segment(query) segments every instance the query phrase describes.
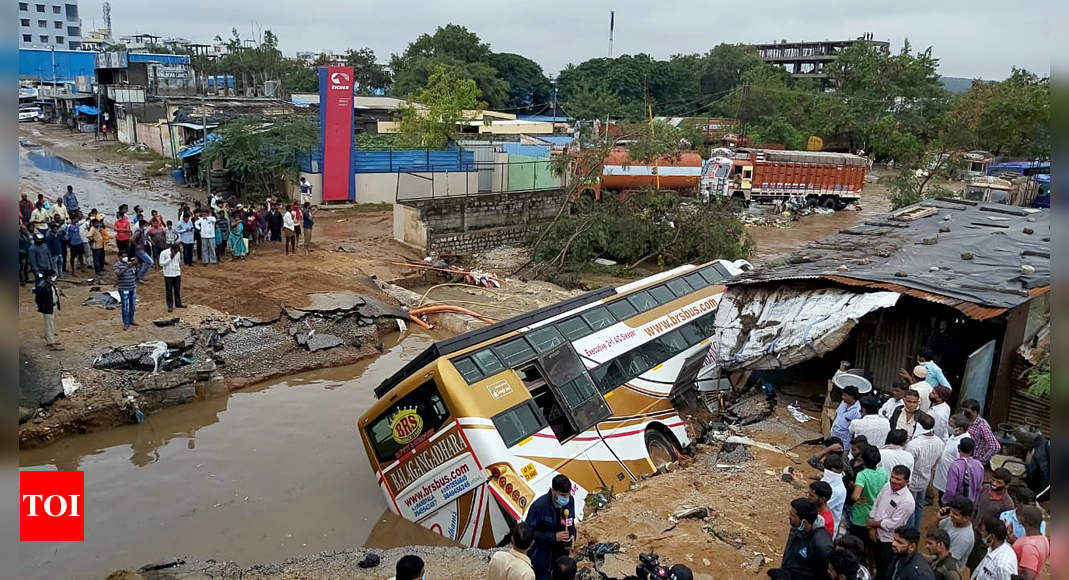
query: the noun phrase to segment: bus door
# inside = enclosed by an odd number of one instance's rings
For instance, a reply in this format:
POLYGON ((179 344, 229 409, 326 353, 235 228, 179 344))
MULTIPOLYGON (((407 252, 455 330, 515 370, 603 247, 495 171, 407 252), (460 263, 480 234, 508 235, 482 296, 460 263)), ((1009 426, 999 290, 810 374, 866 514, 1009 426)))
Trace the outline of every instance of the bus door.
POLYGON ((612 411, 587 372, 586 368, 570 343, 565 343, 546 353, 531 366, 520 371, 533 399, 564 451, 557 464, 552 466, 556 471, 566 474, 577 484, 590 491, 606 486, 621 491, 626 488, 622 483, 630 484, 631 479, 620 461, 601 438, 600 434, 582 434, 593 430, 598 423, 611 416, 612 411))

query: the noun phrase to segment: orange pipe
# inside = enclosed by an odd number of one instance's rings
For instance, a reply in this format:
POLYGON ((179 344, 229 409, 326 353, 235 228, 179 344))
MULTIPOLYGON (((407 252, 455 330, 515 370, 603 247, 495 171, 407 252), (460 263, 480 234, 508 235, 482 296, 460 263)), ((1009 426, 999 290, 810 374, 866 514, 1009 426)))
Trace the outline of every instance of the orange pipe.
POLYGON ((413 314, 410 314, 410 318, 411 322, 425 329, 430 330, 434 327, 423 321, 413 314))
POLYGON ((459 306, 451 305, 434 305, 418 308, 410 311, 410 314, 415 315, 437 312, 455 312, 468 315, 485 322, 492 324, 495 320, 477 313, 468 309, 459 306))

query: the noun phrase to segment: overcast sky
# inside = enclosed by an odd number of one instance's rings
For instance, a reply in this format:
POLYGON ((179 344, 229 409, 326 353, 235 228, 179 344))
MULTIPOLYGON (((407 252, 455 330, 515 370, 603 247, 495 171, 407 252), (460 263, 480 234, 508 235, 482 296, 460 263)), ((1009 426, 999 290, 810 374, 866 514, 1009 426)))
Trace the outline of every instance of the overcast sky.
MULTIPOLYGON (((181 37, 206 44, 215 36, 229 37, 231 28, 237 27, 243 38, 254 38, 268 28, 279 36, 283 53, 292 56, 297 50, 343 50, 367 45, 385 63, 392 52, 400 52, 418 35, 450 22, 467 26, 498 52, 515 52, 533 59, 549 74, 555 74, 565 65, 607 55, 609 11, 616 10, 614 54, 646 52, 659 59, 678 53, 701 53, 722 42, 745 43, 853 38, 870 31, 876 40, 889 40, 896 51, 907 37, 916 49, 932 46, 943 76, 1003 79, 1014 65, 1047 75, 1051 66, 1049 28, 1055 0, 1025 0, 1017 3, 991 0, 897 0, 890 2, 827 0, 766 0, 759 2, 712 2, 700 0, 530 1, 485 1, 451 0, 397 2, 358 0, 320 0, 313 2, 270 0, 189 0, 167 5, 141 0, 111 0, 113 31, 116 36, 141 33, 181 37)), ((103 27, 102 0, 80 0, 81 14, 85 30, 103 27)))

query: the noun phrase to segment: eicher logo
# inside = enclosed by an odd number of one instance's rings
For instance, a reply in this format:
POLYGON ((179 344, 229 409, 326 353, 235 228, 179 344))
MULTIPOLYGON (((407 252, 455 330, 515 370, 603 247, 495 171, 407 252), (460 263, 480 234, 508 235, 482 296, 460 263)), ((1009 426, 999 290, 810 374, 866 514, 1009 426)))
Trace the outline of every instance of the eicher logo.
POLYGON ((415 408, 402 408, 398 412, 391 421, 392 436, 395 441, 400 444, 404 444, 408 443, 417 437, 422 431, 423 425, 423 421, 415 408))
POLYGON ((84 471, 20 471, 20 541, 84 541, 84 471))
POLYGON ((336 90, 347 90, 351 88, 351 78, 349 74, 345 72, 332 72, 330 76, 331 89, 336 90))

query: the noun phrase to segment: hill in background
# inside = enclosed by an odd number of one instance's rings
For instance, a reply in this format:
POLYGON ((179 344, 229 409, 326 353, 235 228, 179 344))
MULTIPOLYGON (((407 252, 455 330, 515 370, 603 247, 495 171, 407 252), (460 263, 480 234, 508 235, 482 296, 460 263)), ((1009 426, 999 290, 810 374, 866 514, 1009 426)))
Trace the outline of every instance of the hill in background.
POLYGON ((963 93, 968 91, 972 85, 973 79, 961 77, 951 77, 941 76, 940 81, 946 90, 952 93, 963 93))

